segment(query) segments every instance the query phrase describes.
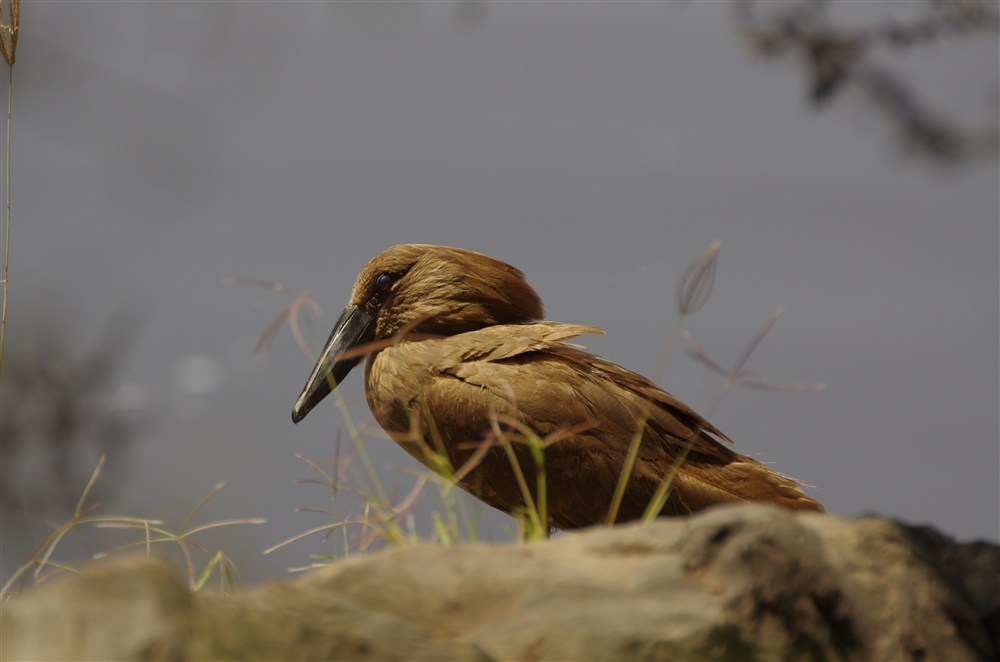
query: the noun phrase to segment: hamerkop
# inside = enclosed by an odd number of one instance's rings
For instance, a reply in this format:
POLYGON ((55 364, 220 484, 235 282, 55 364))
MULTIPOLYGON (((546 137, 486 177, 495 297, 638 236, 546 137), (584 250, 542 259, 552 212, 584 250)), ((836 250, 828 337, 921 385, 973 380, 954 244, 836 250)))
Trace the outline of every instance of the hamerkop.
MULTIPOLYGON (((729 439, 704 418, 647 379, 564 341, 585 333, 604 333, 595 327, 544 321, 542 301, 517 268, 469 250, 429 245, 397 245, 376 256, 360 272, 349 301, 292 411, 293 422, 300 422, 366 355, 365 392, 373 416, 391 437, 424 464, 433 465, 428 449, 440 449, 455 470, 467 466, 460 486, 489 505, 511 514, 523 513, 525 499, 508 453, 498 442, 508 431, 529 429, 542 438, 558 439, 546 447, 544 457, 549 525, 563 530, 605 522, 636 430, 643 433, 615 520, 620 522, 639 518, 680 454, 687 449, 660 515, 686 514, 720 502, 744 500, 770 502, 793 508, 822 511, 821 505, 801 492, 799 483, 728 447, 729 439)), ((534 499, 536 465, 525 443, 510 444, 534 499)))

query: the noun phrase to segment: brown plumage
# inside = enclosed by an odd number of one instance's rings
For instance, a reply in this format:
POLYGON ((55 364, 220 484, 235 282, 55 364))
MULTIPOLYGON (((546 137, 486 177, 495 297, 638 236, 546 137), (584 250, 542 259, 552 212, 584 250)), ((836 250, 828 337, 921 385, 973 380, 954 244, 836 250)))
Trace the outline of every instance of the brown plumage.
MULTIPOLYGON (((545 449, 549 525, 564 530, 604 522, 635 431, 644 427, 642 441, 615 521, 638 519, 680 452, 691 445, 660 515, 686 514, 726 500, 768 501, 792 508, 823 511, 821 504, 803 494, 797 482, 727 447, 731 440, 687 406, 645 378, 564 342, 582 334, 604 332, 594 327, 543 321, 542 301, 517 269, 481 254, 461 249, 426 245, 398 245, 378 254, 360 271, 350 299, 292 413, 297 423, 361 361, 366 344, 365 391, 372 414, 389 435, 419 460, 428 465, 427 448, 442 448, 456 471, 477 454, 460 486, 493 507, 516 515, 525 505, 510 460, 502 447, 481 448, 517 421, 541 436, 565 434, 545 449)), ((528 485, 534 489, 535 466, 525 443, 512 444, 528 485)))

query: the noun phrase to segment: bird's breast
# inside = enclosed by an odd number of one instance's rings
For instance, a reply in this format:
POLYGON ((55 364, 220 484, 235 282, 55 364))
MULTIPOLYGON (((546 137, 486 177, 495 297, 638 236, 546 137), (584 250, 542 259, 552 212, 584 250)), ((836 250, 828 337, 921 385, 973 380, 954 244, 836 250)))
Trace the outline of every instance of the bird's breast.
POLYGON ((365 371, 365 384, 366 398, 373 414, 381 426, 394 437, 410 430, 412 411, 422 394, 434 378, 440 374, 442 368, 439 341, 431 339, 413 342, 402 342, 384 349, 368 358, 365 371))

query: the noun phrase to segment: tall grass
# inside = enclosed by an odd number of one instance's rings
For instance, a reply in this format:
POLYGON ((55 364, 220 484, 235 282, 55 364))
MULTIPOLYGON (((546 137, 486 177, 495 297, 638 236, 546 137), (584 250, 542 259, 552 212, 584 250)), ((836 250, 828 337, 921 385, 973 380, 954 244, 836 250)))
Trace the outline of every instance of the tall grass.
POLYGON ((126 551, 142 549, 148 557, 154 550, 166 544, 179 550, 191 589, 196 591, 205 586, 213 574, 217 574, 220 590, 232 591, 242 583, 234 563, 222 549, 211 551, 196 540, 196 536, 210 530, 228 526, 265 523, 261 518, 248 518, 214 521, 203 524, 193 524, 194 518, 223 487, 225 483, 219 483, 193 507, 177 531, 173 531, 161 520, 127 516, 98 515, 99 504, 91 502, 91 493, 101 473, 106 459, 102 456, 81 495, 71 516, 43 539, 0 589, 0 603, 23 591, 26 587, 66 572, 79 572, 79 567, 83 562, 100 560, 126 551), (112 529, 138 533, 113 547, 99 551, 92 551, 89 536, 92 529, 112 529), (71 533, 76 534, 87 552, 86 558, 69 561, 60 560, 59 552, 63 542, 71 533))

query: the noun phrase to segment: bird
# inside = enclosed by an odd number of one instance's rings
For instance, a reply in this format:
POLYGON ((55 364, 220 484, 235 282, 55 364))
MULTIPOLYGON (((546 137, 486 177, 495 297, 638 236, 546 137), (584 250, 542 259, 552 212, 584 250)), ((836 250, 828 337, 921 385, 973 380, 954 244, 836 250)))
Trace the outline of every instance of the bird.
POLYGON ((682 516, 718 503, 738 501, 767 502, 794 509, 825 512, 822 504, 803 493, 802 484, 731 448, 732 441, 702 416, 651 381, 567 341, 585 334, 604 334, 599 327, 544 321, 543 302, 518 268, 468 249, 403 243, 384 250, 361 268, 352 293, 294 407, 291 418, 297 424, 364 359, 365 398, 376 421, 394 441, 429 468, 447 467, 463 489, 487 504, 521 520, 542 491, 536 473, 544 470, 545 523, 549 529, 569 530, 642 518, 665 478, 671 476, 669 496, 655 516, 682 516), (525 439, 544 440, 542 464, 525 439))

